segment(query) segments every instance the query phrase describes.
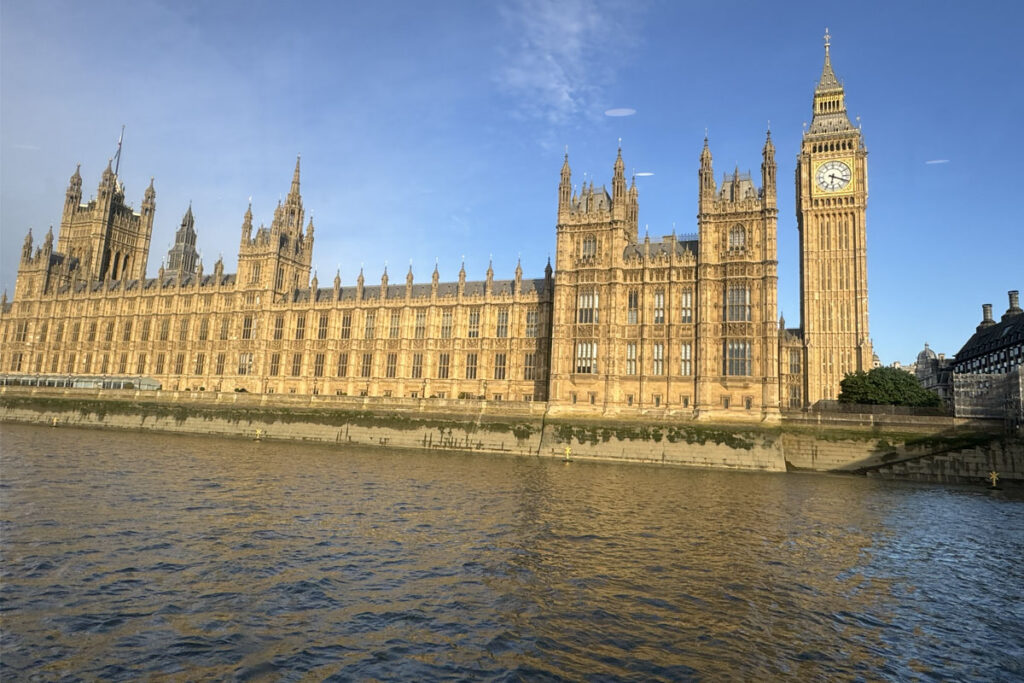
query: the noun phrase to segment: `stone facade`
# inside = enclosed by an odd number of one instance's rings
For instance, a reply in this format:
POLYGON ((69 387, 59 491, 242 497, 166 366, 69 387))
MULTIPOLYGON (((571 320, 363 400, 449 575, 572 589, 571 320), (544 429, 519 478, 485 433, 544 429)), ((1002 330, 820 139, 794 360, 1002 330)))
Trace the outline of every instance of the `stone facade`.
POLYGON ((339 275, 324 289, 311 269, 315 226, 306 218, 300 190, 300 165, 297 161, 287 198, 277 206, 270 226, 254 228, 251 208, 243 215, 237 274, 226 274, 220 260, 209 274, 197 258, 195 219, 189 206, 166 262, 154 279, 145 275, 156 198, 151 182, 139 212, 125 204, 124 191, 110 165, 103 174, 96 200, 83 205, 79 170, 71 177, 57 247, 50 232, 40 247, 26 237, 13 301, 0 305, 0 371, 11 374, 150 376, 172 390, 448 399, 483 398, 492 401, 547 401, 550 412, 777 421, 779 412, 836 396, 843 373, 869 367, 872 355, 867 330, 865 215, 867 192, 866 151, 859 131, 846 116, 843 90, 832 70, 826 39, 825 65, 814 98, 813 121, 804 137, 796 171, 800 239, 802 328, 788 330, 777 322, 777 166, 770 132, 762 146, 759 183, 737 169, 716 181, 708 139, 699 157, 697 234, 639 238, 639 198, 635 182, 627 186, 621 148, 613 165, 610 192, 591 183, 574 192, 568 154, 563 163, 558 195, 555 274, 549 263, 542 278, 526 279, 518 265, 513 280, 496 280, 490 266, 485 281, 466 282, 464 267, 457 282, 439 282, 436 266, 429 283, 415 283, 411 267, 402 284, 391 284, 386 270, 379 285, 367 285, 361 271, 354 287, 342 287, 339 275))

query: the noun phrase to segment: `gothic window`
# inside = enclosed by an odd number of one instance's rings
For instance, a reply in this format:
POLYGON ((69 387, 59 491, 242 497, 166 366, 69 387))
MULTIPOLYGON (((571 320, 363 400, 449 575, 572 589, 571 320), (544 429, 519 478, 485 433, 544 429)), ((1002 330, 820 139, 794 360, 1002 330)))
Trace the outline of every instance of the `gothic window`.
POLYGON ((506 353, 495 353, 494 368, 494 380, 504 380, 506 373, 506 353))
POLYGON ((275 289, 279 290, 283 288, 284 276, 284 267, 279 267, 276 274, 275 283, 275 289))
POLYGON ((593 374, 597 372, 597 346, 596 342, 577 342, 576 347, 576 365, 575 369, 576 373, 587 374, 593 374))
POLYGON ((537 337, 538 331, 538 311, 534 309, 526 311, 526 327, 525 331, 526 337, 533 338, 537 337))
POLYGON ((132 327, 132 321, 129 320, 124 322, 123 328, 122 341, 130 341, 131 337, 132 327))
POLYGON ((477 353, 470 353, 466 355, 465 379, 476 379, 477 373, 477 353))
MULTIPOLYGON (((205 317, 200 320, 199 337, 199 341, 207 341, 209 334, 209 319, 205 317)), ((146 338, 148 338, 148 320, 143 329, 143 333, 146 338)))
POLYGON ((427 312, 426 309, 417 309, 415 320, 414 337, 417 339, 421 339, 425 337, 426 317, 427 312))
POLYGON ((372 364, 372 353, 363 353, 362 359, 361 376, 364 378, 368 378, 371 376, 372 364))
POLYGON ((281 340, 283 337, 284 319, 284 315, 277 315, 274 322, 273 339, 276 340, 281 340))
POLYGON ((442 310, 440 335, 442 339, 450 339, 452 335, 453 321, 453 314, 451 309, 442 310))
POLYGON ((230 320, 228 317, 224 317, 222 320, 219 338, 222 340, 227 340, 229 335, 230 320))
MULTIPOLYGON (((118 374, 125 374, 127 371, 128 355, 126 352, 122 352, 119 359, 118 370, 118 374)), ((54 359, 54 366, 56 365, 56 356, 54 359)), ((54 371, 56 370, 55 366, 54 371)))
POLYGON ((726 341, 724 344, 724 374, 731 376, 749 376, 751 373, 751 343, 748 341, 726 341))
POLYGON ((626 375, 637 375, 637 344, 634 342, 629 342, 626 347, 626 375))
POLYGON ((269 376, 277 376, 280 371, 280 353, 273 353, 270 358, 269 369, 269 376))
MULTIPOLYGON (((104 340, 108 342, 113 341, 114 324, 112 321, 108 321, 105 326, 104 340)), ((182 322, 185 323, 184 319, 182 322)))
MULTIPOLYGON (((146 362, 146 353, 140 353, 137 358, 136 369, 135 374, 141 375, 145 374, 146 362)), ((74 362, 74 354, 71 354, 68 362, 67 371, 69 373, 73 372, 74 362)))
POLYGON ((504 338, 508 337, 508 325, 509 313, 507 308, 503 308, 498 310, 497 314, 496 335, 497 338, 504 338))
POLYGON ((795 349, 791 349, 789 355, 789 374, 800 374, 801 370, 801 352, 795 349))
POLYGON ((652 375, 664 375, 664 343, 654 343, 652 351, 652 375))
POLYGON ((386 357, 386 378, 395 378, 397 373, 397 353, 388 353, 386 357))
POLYGON ((535 353, 526 353, 524 356, 524 380, 535 380, 535 353))
POLYGON ((38 341, 42 342, 46 341, 48 330, 48 322, 44 321, 40 325, 39 337, 38 341))
POLYGON ((294 353, 292 358, 291 375, 296 377, 301 375, 302 363, 302 353, 294 353))
POLYGON ((180 320, 179 327, 179 341, 186 341, 188 333, 188 319, 187 318, 180 320))
POLYGON ((751 321, 750 291, 748 287, 744 285, 729 285, 727 292, 727 299, 726 303, 727 311, 727 321, 735 322, 740 321, 751 321))
MULTIPOLYGON (((87 341, 92 342, 96 341, 97 323, 94 321, 89 323, 87 341)), ((164 334, 162 341, 166 341, 167 339, 169 322, 164 319, 162 330, 164 334)), ((20 340, 24 341, 24 337, 20 340)))
POLYGON ((253 319, 251 315, 247 315, 243 317, 242 335, 242 339, 251 339, 252 335, 253 319))
POLYGON ((420 379, 422 376, 422 371, 423 353, 413 353, 411 376, 414 379, 420 379))
POLYGON ((692 342, 681 342, 680 370, 680 374, 684 376, 688 376, 692 374, 692 342))
POLYGON ((789 389, 789 408, 801 408, 801 391, 799 385, 791 385, 789 389))
POLYGON ((639 317, 640 301, 640 290, 630 290, 626 296, 628 313, 627 314, 626 322, 630 325, 636 325, 639 317))
POLYGON ((396 310, 390 312, 389 338, 394 339, 398 338, 400 333, 400 329, 401 311, 396 310))
POLYGON ((318 331, 317 338, 322 340, 327 338, 328 331, 329 317, 327 313, 321 313, 318 322, 318 331))
POLYGON ((438 359, 438 379, 448 379, 449 375, 450 359, 450 355, 447 353, 440 353, 438 359))
POLYGON ((348 353, 340 353, 338 357, 337 372, 337 376, 342 378, 347 376, 348 366, 348 353))
POLYGON ((681 315, 680 322, 685 323, 693 323, 692 293, 692 289, 685 289, 680 292, 681 306, 681 315))
POLYGON ((351 324, 352 316, 350 312, 345 312, 342 316, 340 335, 342 339, 349 339, 351 332, 351 324))
MULTIPOLYGON (((220 352, 217 356, 215 374, 218 375, 223 375, 225 367, 225 354, 220 352)), ((162 353, 158 355, 157 362, 158 368, 162 368, 156 372, 158 374, 162 373, 163 355, 162 353)))
POLYGON ((657 290, 654 294, 654 309, 653 324, 662 324, 665 322, 664 307, 664 294, 663 290, 657 290))
MULTIPOLYGON (((78 342, 80 335, 80 322, 76 322, 72 326, 71 342, 78 342)), ((149 321, 147 320, 144 324, 144 332, 145 336, 142 341, 148 341, 149 331, 149 321)))
POLYGON ((590 258, 596 256, 597 250, 597 241, 595 236, 591 235, 588 235, 583 238, 582 249, 582 256, 585 258, 590 258))
POLYGON ((373 339, 375 335, 375 325, 376 311, 367 311, 365 316, 364 339, 373 339))
POLYGON ((253 365, 253 353, 239 353, 238 375, 247 375, 251 374, 253 365))
POLYGON ((479 307, 469 310, 468 319, 468 338, 475 338, 479 337, 480 313, 479 307))
POLYGON ((741 225, 737 224, 730 229, 729 236, 729 250, 740 250, 746 248, 746 229, 741 225))
MULTIPOLYGON (((167 319, 163 319, 161 322, 159 337, 159 341, 167 341, 169 337, 169 333, 170 321, 167 319)), ((94 334, 94 322, 90 328, 90 341, 92 341, 94 334)))
POLYGON ((195 358, 194 373, 196 375, 202 375, 205 367, 205 353, 197 353, 195 358))
POLYGON ((304 314, 299 314, 296 319, 295 339, 300 340, 304 339, 305 328, 306 318, 304 314))
POLYGON ((586 290, 578 293, 577 322, 583 324, 598 323, 599 301, 599 296, 597 291, 593 290, 586 290))

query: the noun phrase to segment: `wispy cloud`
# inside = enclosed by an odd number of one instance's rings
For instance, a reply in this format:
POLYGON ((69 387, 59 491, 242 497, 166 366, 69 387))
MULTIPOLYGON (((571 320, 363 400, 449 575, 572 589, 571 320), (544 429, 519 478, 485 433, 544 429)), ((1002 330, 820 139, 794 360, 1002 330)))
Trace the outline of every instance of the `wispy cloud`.
POLYGON ((603 94, 603 83, 614 77, 616 63, 621 57, 611 45, 621 49, 630 42, 631 29, 618 21, 609 21, 608 17, 636 16, 635 8, 628 11, 617 2, 586 2, 582 0, 520 0, 500 9, 502 18, 513 43, 502 48, 503 63, 497 75, 498 84, 519 101, 515 105, 517 113, 532 118, 542 118, 553 124, 562 124, 578 116, 601 116, 596 107, 603 94))
POLYGON ((609 117, 626 117, 631 116, 636 114, 636 110, 632 108, 614 108, 604 111, 605 115, 609 117))
POLYGON ((928 160, 923 163, 928 165, 941 164, 951 163, 949 159, 934 159, 932 160, 928 160))

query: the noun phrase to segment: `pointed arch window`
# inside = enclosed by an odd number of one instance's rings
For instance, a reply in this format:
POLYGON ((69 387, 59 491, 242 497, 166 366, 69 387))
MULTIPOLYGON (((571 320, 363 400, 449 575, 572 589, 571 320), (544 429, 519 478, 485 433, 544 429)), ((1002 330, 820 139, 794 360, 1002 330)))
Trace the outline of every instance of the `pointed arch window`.
POLYGON ((595 235, 588 235, 584 237, 582 245, 582 254, 583 258, 590 258, 596 256, 597 252, 597 241, 595 235))
POLYGON ((743 225, 737 224, 730 229, 729 236, 729 250, 741 250, 746 248, 746 231, 743 225))

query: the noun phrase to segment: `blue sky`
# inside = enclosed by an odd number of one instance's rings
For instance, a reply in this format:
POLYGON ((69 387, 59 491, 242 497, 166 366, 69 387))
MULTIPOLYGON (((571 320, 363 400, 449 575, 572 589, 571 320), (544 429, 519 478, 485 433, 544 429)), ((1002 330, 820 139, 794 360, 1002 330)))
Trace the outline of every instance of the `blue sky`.
POLYGON ((972 333, 986 301, 1002 314, 1008 289, 1024 289, 1024 249, 1017 206, 1022 193, 1021 157, 1023 4, 1012 2, 799 3, 589 2, 578 1, 306 3, 218 2, 0 2, 0 287, 13 291, 19 248, 29 226, 38 237, 59 220, 68 178, 81 161, 85 193, 92 193, 126 123, 121 176, 136 207, 151 176, 156 177, 157 211, 149 269, 154 275, 191 200, 206 268, 221 254, 233 271, 243 215, 251 195, 256 222, 270 222, 277 199, 287 193, 296 153, 302 153, 302 194, 316 225, 315 266, 323 283, 340 267, 343 283, 352 284, 362 264, 369 282, 380 277, 386 262, 393 281, 412 265, 416 281, 427 281, 437 258, 443 279, 455 279, 463 255, 469 278, 482 278, 492 255, 497 277, 511 277, 519 256, 527 275, 539 276, 554 249, 557 182, 564 147, 568 144, 575 182, 609 183, 619 137, 628 170, 654 174, 639 178, 641 227, 655 236, 696 231, 697 165, 706 127, 717 171, 759 169, 764 133, 770 120, 779 166, 779 306, 791 327, 799 322, 797 236, 791 180, 803 122, 809 121, 813 88, 821 72, 824 27, 831 31, 833 65, 846 86, 850 115, 861 115, 869 156, 868 238, 871 333, 882 362, 911 361, 925 343, 952 355, 972 333), (606 117, 611 108, 635 108, 634 116, 606 117))

